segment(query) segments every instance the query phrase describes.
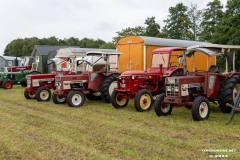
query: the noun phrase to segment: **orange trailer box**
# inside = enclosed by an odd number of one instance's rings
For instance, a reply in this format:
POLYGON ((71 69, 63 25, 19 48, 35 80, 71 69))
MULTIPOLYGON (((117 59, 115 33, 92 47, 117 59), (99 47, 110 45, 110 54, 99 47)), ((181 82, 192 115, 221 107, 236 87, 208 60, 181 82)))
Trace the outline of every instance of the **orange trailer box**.
MULTIPOLYGON (((145 70, 150 67, 152 58, 152 51, 158 48, 167 47, 188 47, 193 45, 197 45, 205 43, 206 42, 202 42, 183 40, 170 39, 160 38, 151 37, 139 36, 129 36, 123 38, 118 41, 117 46, 117 52, 121 52, 122 54, 119 59, 119 66, 118 70, 119 72, 123 72, 129 70, 145 70)), ((198 69, 206 71, 211 65, 215 65, 216 63, 216 57, 211 57, 207 60, 207 56, 201 53, 197 53, 195 57, 196 61, 196 66, 198 69)), ((187 61, 188 66, 187 67, 188 71, 193 71, 193 59, 188 58, 187 61)))

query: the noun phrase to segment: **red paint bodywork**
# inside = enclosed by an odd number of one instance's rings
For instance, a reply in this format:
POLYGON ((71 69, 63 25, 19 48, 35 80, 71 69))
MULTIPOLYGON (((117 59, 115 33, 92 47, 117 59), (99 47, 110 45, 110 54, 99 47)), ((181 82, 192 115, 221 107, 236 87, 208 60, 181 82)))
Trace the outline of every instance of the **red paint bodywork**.
POLYGON ((133 99, 134 98, 136 93, 141 89, 147 89, 154 95, 156 95, 160 93, 164 84, 164 80, 165 78, 170 76, 175 72, 179 71, 184 69, 175 67, 171 67, 170 61, 171 53, 174 51, 184 51, 185 49, 186 48, 178 47, 169 47, 165 48, 160 48, 153 51, 152 54, 169 54, 168 65, 168 66, 163 68, 161 64, 159 67, 151 68, 150 68, 146 71, 128 71, 124 72, 118 77, 118 81, 117 88, 114 89, 122 93, 127 98, 133 99), (126 87, 121 87, 124 83, 126 87))
POLYGON ((30 65, 26 66, 17 66, 7 67, 7 71, 10 72, 19 72, 25 70, 31 70, 32 68, 32 66, 30 65))

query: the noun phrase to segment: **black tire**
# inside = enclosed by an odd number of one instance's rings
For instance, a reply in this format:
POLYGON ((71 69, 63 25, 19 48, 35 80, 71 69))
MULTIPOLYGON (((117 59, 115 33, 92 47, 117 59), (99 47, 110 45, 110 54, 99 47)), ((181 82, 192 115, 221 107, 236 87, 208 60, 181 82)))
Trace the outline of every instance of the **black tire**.
POLYGON ((67 96, 67 104, 71 107, 78 107, 82 106, 85 100, 85 96, 83 92, 81 91, 71 91, 67 96))
POLYGON ((146 89, 142 89, 140 90, 139 90, 135 96, 134 101, 134 105, 136 110, 139 112, 149 111, 151 108, 153 104, 153 97, 150 91, 146 89))
POLYGON ((199 121, 208 119, 209 117, 210 111, 210 107, 209 102, 207 98, 202 96, 197 97, 193 102, 192 107, 192 116, 195 121, 199 121))
POLYGON ((44 86, 43 86, 39 88, 38 88, 36 92, 36 97, 37 101, 49 101, 51 98, 51 93, 50 89, 44 86))
POLYGON ((102 84, 101 88, 102 98, 106 103, 110 103, 111 101, 111 95, 113 92, 114 87, 117 87, 117 77, 120 75, 118 74, 113 74, 106 78, 102 84))
POLYGON ((155 101, 154 104, 154 109, 157 116, 166 116, 171 114, 173 106, 169 104, 163 103, 163 102, 165 95, 166 94, 161 94, 157 96, 155 101))
POLYGON ((66 102, 66 97, 61 97, 57 94, 53 94, 52 97, 53 102, 56 104, 65 104, 66 102))
POLYGON ((228 103, 233 105, 234 103, 234 101, 237 95, 240 91, 240 75, 236 74, 224 81, 220 83, 220 89, 218 93, 218 98, 219 108, 220 108, 222 112, 226 113, 230 113, 232 108, 225 105, 228 103))
POLYGON ((129 101, 130 100, 124 97, 123 96, 121 93, 115 90, 114 90, 111 96, 111 102, 113 107, 116 108, 122 108, 126 107, 129 101))
POLYGON ((89 93, 91 94, 87 94, 85 95, 87 99, 91 101, 98 100, 102 100, 102 96, 101 95, 99 96, 94 95, 94 93, 89 93))
POLYGON ((27 87, 27 80, 25 78, 21 80, 20 83, 22 87, 27 87))
POLYGON ((31 94, 29 91, 25 90, 24 93, 24 97, 27 99, 34 99, 35 98, 35 94, 31 94))
POLYGON ((13 86, 13 82, 9 80, 5 81, 4 81, 2 85, 3 88, 6 89, 11 89, 13 86))
POLYGON ((176 70, 176 71, 172 73, 171 77, 176 76, 183 76, 184 74, 184 73, 183 69, 180 69, 176 70))

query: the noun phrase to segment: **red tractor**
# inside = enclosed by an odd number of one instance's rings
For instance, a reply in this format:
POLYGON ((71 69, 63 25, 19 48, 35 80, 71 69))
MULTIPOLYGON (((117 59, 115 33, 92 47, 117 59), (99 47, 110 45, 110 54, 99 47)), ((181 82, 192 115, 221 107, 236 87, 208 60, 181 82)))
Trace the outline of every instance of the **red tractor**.
POLYGON ((27 82, 27 87, 25 88, 24 95, 26 99, 31 99, 35 98, 39 101, 49 101, 51 97, 51 93, 50 89, 55 89, 55 76, 59 74, 64 74, 68 75, 75 74, 75 72, 65 70, 64 72, 62 67, 60 66, 64 63, 67 63, 67 61, 65 61, 61 58, 54 58, 48 61, 48 65, 54 65, 59 67, 53 67, 55 68, 61 68, 61 71, 59 70, 52 71, 51 73, 45 74, 36 74, 28 75, 26 76, 27 82))
MULTIPOLYGON (((221 112, 229 113, 232 109, 225 104, 233 104, 237 96, 240 91, 240 73, 235 71, 235 49, 240 49, 240 46, 208 44, 189 47, 183 55, 184 76, 173 77, 169 77, 165 79, 165 93, 158 95, 154 104, 155 108, 155 111, 158 116, 166 116, 171 114, 173 106, 185 106, 192 109, 192 116, 195 121, 205 120, 209 118, 210 110, 210 106, 209 102, 213 102, 218 101, 220 109, 223 111, 221 112), (222 58, 226 58, 226 69, 224 73, 220 73, 220 67, 216 65, 210 66, 208 71, 201 71, 196 69, 192 72, 187 72, 186 67, 186 57, 194 57, 196 51, 200 51, 205 54, 209 57, 216 56, 221 56, 222 58), (228 71, 229 67, 228 60, 232 60, 232 71, 230 72, 228 71)), ((194 66, 197 64, 194 61, 194 66)), ((200 58, 196 60, 201 61, 200 58)), ((208 65, 207 63, 202 65, 208 65)))
POLYGON ((183 75, 183 69, 179 63, 178 59, 185 49, 181 47, 169 47, 165 48, 161 48, 157 49, 152 52, 152 63, 151 68, 145 71, 128 71, 124 72, 118 77, 117 86, 113 92, 111 98, 111 102, 114 108, 121 108, 126 107, 130 99, 134 99, 134 105, 136 110, 140 112, 146 111, 150 110, 153 103, 153 96, 157 95, 164 91, 164 81, 166 77, 183 75))
POLYGON ((120 73, 116 72, 117 66, 117 58, 122 53, 108 53, 95 51, 93 52, 87 52, 87 57, 89 57, 87 65, 90 66, 92 71, 84 71, 79 75, 60 75, 56 76, 56 89, 53 95, 53 101, 56 105, 66 100, 68 105, 71 107, 78 107, 82 106, 86 98, 90 100, 97 100, 102 99, 106 102, 110 102, 110 96, 113 90, 116 85, 116 80, 120 73))

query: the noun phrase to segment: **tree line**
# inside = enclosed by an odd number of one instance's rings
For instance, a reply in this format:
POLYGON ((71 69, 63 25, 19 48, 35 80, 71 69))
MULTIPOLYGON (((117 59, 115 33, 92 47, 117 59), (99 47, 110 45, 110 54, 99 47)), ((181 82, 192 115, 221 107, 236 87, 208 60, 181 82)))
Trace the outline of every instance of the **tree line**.
POLYGON ((117 41, 123 37, 132 35, 139 36, 145 36, 166 38, 188 40, 201 41, 205 41, 213 43, 226 44, 240 45, 240 29, 239 31, 240 23, 240 0, 228 0, 224 10, 223 4, 221 4, 220 0, 214 0, 209 2, 205 8, 200 10, 196 4, 192 4, 190 7, 186 6, 182 3, 179 3, 172 7, 170 7, 168 11, 169 13, 167 17, 164 21, 164 26, 161 27, 159 23, 156 22, 155 17, 149 17, 144 21, 144 26, 128 27, 116 32, 117 36, 112 38, 112 42, 106 42, 100 39, 94 40, 95 39, 84 38, 80 40, 77 38, 72 37, 67 39, 59 39, 55 37, 46 38, 40 39, 36 37, 30 38, 18 39, 14 40, 7 45, 4 52, 4 55, 15 56, 19 56, 30 55, 34 45, 56 45, 79 46, 85 48, 107 48, 111 49, 115 48, 117 41))

